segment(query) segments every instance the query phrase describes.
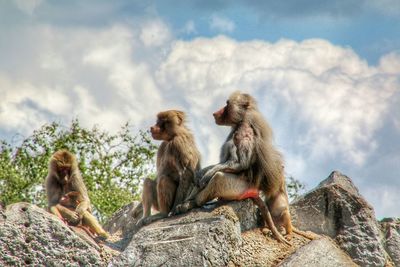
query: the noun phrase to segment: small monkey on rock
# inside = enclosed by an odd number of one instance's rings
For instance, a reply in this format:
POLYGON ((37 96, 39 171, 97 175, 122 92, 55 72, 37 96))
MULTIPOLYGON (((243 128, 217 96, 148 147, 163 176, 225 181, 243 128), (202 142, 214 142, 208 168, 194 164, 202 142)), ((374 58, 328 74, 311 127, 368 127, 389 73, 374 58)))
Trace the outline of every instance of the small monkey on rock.
POLYGON ((275 224, 279 230, 282 226, 288 236, 297 229, 293 228, 290 216, 288 199, 286 190, 282 156, 273 145, 273 137, 272 130, 259 111, 255 99, 250 95, 238 92, 234 92, 227 101, 225 106, 213 114, 216 124, 224 126, 230 126, 231 130, 225 142, 222 146, 220 154, 220 163, 204 168, 200 173, 199 187, 203 189, 194 198, 177 207, 177 213, 185 212, 193 207, 200 206, 215 198, 230 200, 239 200, 251 197, 259 207, 264 219, 276 238, 282 242, 288 243, 277 230, 275 224), (265 197, 265 204, 259 196, 259 190, 265 197))
POLYGON ((157 153, 157 179, 153 180, 146 178, 144 182, 142 196, 143 216, 136 225, 141 226, 166 217, 172 212, 173 213, 178 204, 181 204, 197 192, 195 177, 195 173, 200 170, 200 154, 195 143, 194 137, 185 124, 185 113, 177 110, 169 110, 158 113, 156 124, 150 128, 153 139, 162 141, 157 153), (159 211, 159 213, 151 216, 151 207, 159 211))
POLYGON ((87 190, 77 164, 77 160, 73 154, 66 150, 59 150, 52 155, 49 164, 49 169, 45 184, 48 202, 48 208, 50 212, 57 216, 63 221, 71 225, 77 225, 81 222, 95 232, 95 234, 103 238, 108 238, 108 234, 102 228, 95 217, 91 213, 91 208, 87 190))

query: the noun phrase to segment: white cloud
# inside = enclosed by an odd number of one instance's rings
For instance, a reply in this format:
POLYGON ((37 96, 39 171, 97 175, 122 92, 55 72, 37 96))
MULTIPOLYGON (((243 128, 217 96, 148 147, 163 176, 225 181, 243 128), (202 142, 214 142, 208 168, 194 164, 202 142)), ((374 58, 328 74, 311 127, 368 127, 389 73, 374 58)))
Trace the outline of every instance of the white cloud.
POLYGON ((380 220, 386 217, 393 217, 397 218, 399 213, 397 212, 399 211, 398 204, 400 200, 400 196, 398 192, 399 189, 397 187, 388 185, 376 185, 376 183, 373 187, 361 188, 361 192, 363 196, 369 200, 371 205, 374 207, 376 217, 380 220))
POLYGON ((74 93, 76 93, 76 105, 74 109, 72 114, 74 118, 79 118, 83 126, 88 127, 92 127, 93 125, 97 125, 102 127, 106 126, 108 130, 113 132, 119 129, 126 122, 126 118, 122 112, 114 109, 110 110, 101 106, 96 100, 95 96, 86 88, 82 86, 78 85, 73 88, 74 93), (83 117, 82 114, 86 114, 83 117))
POLYGON ((43 0, 14 0, 15 3, 19 9, 29 15, 33 15, 34 12, 36 8, 40 6, 43 2, 43 0))
POLYGON ((380 59, 379 64, 380 69, 381 69, 386 72, 392 74, 398 74, 400 69, 400 54, 395 52, 391 52, 391 53, 385 55, 380 59))
POLYGON ((41 62, 40 67, 44 69, 50 70, 61 71, 65 68, 65 63, 62 57, 59 55, 53 52, 50 52, 46 54, 43 54, 41 59, 40 60, 41 62))
POLYGON ((162 21, 158 19, 154 19, 146 22, 142 25, 142 27, 140 35, 140 39, 146 47, 155 47, 163 45, 169 41, 172 38, 171 33, 167 25, 162 21))
POLYGON ((212 15, 210 21, 210 29, 221 32, 233 32, 235 28, 235 23, 231 20, 225 17, 220 16, 216 15, 212 15))
MULTIPOLYGON (((190 42, 177 42, 166 60, 161 66, 159 74, 160 82, 166 86, 182 92, 184 98, 195 115, 201 117, 205 114, 210 114, 212 101, 218 99, 221 104, 231 91, 237 88, 246 89, 259 98, 264 96, 268 99, 275 95, 282 105, 278 112, 284 112, 289 116, 291 121, 299 121, 305 125, 305 129, 292 133, 296 141, 295 148, 307 148, 310 153, 304 156, 312 160, 326 160, 339 157, 345 161, 349 160, 358 165, 362 165, 377 145, 373 135, 382 125, 382 121, 390 103, 389 100, 400 83, 396 78, 399 73, 388 72, 389 65, 391 71, 395 71, 394 66, 400 62, 395 59, 391 61, 386 60, 388 67, 370 67, 350 49, 336 46, 322 40, 309 40, 299 43, 287 39, 273 44, 261 41, 239 42, 223 37, 210 39, 200 38, 190 42), (207 97, 211 102, 206 101, 198 96, 207 97)), ((206 153, 216 148, 209 146, 206 153)), ((260 103, 261 109, 265 111, 264 104, 260 103)), ((211 120, 207 118, 204 123, 211 120)))
POLYGON ((52 88, 47 86, 36 87, 28 82, 18 82, 12 81, 0 74, 0 94, 2 95, 2 99, 0 107, 0 128, 8 129, 12 129, 17 132, 22 133, 27 133, 39 127, 44 123, 48 122, 49 118, 48 113, 52 114, 56 116, 68 113, 71 106, 71 99, 63 93, 61 88, 55 87, 52 88))
POLYGON ((138 33, 126 26, 115 25, 108 28, 98 30, 80 29, 67 29, 62 31, 49 26, 32 26, 29 30, 33 35, 12 35, 15 43, 30 43, 31 50, 17 51, 23 47, 17 47, 12 51, 2 51, 2 53, 13 53, 16 62, 21 62, 21 67, 3 74, 0 79, 2 100, 0 106, 1 127, 7 131, 16 132, 27 134, 44 123, 54 120, 66 123, 77 116, 85 125, 90 126, 96 123, 108 130, 115 130, 125 122, 130 121, 137 126, 143 126, 143 122, 158 111, 153 109, 161 105, 162 98, 153 77, 152 71, 148 62, 142 60, 141 52, 144 48, 138 37, 138 33))

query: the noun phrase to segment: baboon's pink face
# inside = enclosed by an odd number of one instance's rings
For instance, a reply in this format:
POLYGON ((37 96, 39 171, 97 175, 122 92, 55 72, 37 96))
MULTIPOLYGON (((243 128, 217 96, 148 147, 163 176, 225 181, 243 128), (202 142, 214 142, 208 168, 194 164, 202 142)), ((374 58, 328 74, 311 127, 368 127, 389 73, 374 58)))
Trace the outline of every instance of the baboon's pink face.
POLYGON ((232 114, 234 110, 233 104, 228 100, 225 106, 217 111, 213 113, 214 118, 217 125, 226 126, 230 126, 235 125, 235 123, 232 118, 233 118, 232 114))
POLYGON ((149 128, 153 139, 158 140, 165 141, 169 141, 172 137, 168 130, 174 122, 170 120, 162 118, 158 118, 156 124, 149 128))

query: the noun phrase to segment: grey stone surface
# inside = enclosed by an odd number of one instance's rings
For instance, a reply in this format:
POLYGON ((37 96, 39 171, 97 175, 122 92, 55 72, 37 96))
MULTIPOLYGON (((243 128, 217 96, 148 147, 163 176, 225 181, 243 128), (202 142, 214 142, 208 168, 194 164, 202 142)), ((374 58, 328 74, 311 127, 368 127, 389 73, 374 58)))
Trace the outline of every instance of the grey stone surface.
POLYGON ((142 215, 142 206, 138 201, 124 207, 114 214, 104 228, 114 234, 105 244, 115 250, 105 254, 106 246, 84 241, 78 230, 74 232, 57 218, 44 210, 27 203, 17 203, 4 208, 0 207, 0 266, 99 266, 128 266, 274 266, 279 263, 283 266, 356 266, 384 266, 387 262, 384 247, 396 266, 400 266, 400 225, 397 219, 387 220, 381 223, 382 234, 376 221, 373 210, 363 198, 349 178, 335 171, 316 188, 299 199, 290 206, 294 224, 300 229, 330 236, 336 243, 327 237, 311 241, 299 235, 294 234, 291 240, 292 246, 287 246, 273 238, 269 231, 260 229, 261 221, 257 207, 249 200, 233 202, 212 202, 201 208, 179 216, 172 216, 138 229, 135 224, 142 215))
POLYGON ((124 235, 133 231, 135 227, 136 222, 142 217, 143 210, 142 205, 138 200, 124 206, 114 213, 112 217, 105 223, 104 228, 107 232, 108 231, 111 235, 121 230, 124 235))
POLYGON ((358 265, 365 266, 384 266, 386 261, 384 248, 381 242, 381 238, 379 229, 373 209, 358 192, 354 185, 349 178, 337 172, 333 172, 325 181, 321 182, 319 186, 292 203, 291 208, 292 217, 294 225, 303 230, 309 230, 319 234, 323 234, 329 236, 335 240, 343 250, 347 252, 358 265))
POLYGON ((28 265, 39 266, 99 266, 104 265, 99 252, 72 232, 68 227, 57 218, 37 206, 26 203, 16 203, 9 206, 0 213, 0 266, 24 266, 28 265))
POLYGON ((347 191, 353 195, 358 196, 360 196, 359 190, 357 188, 349 177, 337 171, 333 171, 329 176, 329 177, 319 183, 319 185, 315 188, 320 188, 325 186, 329 186, 333 184, 339 185, 347 191))
POLYGON ((319 266, 328 267, 344 267, 359 266, 354 263, 350 257, 339 248, 337 246, 330 238, 325 237, 313 241, 300 248, 294 253, 278 265, 280 267, 321 267, 319 266))
POLYGON ((134 234, 130 243, 122 253, 111 261, 110 266, 119 266, 123 265, 136 266, 226 266, 231 258, 238 252, 242 242, 241 232, 253 228, 257 227, 258 221, 256 210, 251 200, 239 202, 231 202, 226 205, 214 204, 209 205, 205 208, 196 210, 184 215, 171 217, 151 224, 142 228, 134 234))
POLYGON ((381 222, 384 234, 384 240, 385 248, 388 254, 395 265, 396 266, 400 266, 400 223, 398 220, 394 219, 392 219, 394 220, 381 222))

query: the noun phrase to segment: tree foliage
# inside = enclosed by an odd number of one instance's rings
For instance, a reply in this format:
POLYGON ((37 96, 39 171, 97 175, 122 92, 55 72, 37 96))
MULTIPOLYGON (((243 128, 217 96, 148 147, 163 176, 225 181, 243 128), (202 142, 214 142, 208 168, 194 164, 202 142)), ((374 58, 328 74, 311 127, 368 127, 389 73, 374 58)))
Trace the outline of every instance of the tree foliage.
POLYGON ((298 180, 291 176, 290 175, 287 179, 287 191, 289 199, 294 200, 300 196, 304 191, 306 187, 305 186, 305 185, 298 180))
POLYGON ((124 125, 117 134, 110 134, 101 130, 97 127, 86 129, 80 126, 76 119, 69 127, 64 127, 57 123, 48 124, 43 126, 38 130, 34 131, 33 135, 22 141, 20 145, 15 146, 5 141, 0 141, 0 201, 7 205, 14 202, 27 201, 43 207, 48 206, 44 190, 44 182, 48 169, 48 162, 52 154, 59 149, 65 148, 75 154, 87 188, 91 202, 97 216, 103 221, 120 207, 138 197, 140 184, 143 177, 150 176, 155 172, 154 159, 156 148, 147 133, 140 131, 137 135, 133 135, 128 124, 124 125))

